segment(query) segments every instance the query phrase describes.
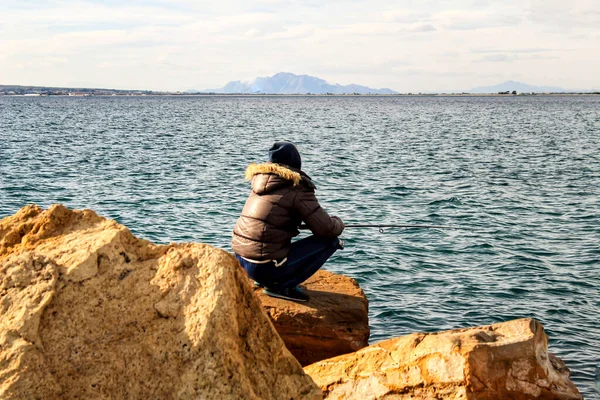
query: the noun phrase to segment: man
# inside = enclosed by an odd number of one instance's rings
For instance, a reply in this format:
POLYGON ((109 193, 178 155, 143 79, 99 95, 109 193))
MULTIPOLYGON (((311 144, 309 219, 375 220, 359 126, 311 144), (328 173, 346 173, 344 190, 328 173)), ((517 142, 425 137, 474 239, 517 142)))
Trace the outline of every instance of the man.
POLYGON ((246 171, 246 179, 251 181, 252 190, 233 231, 232 248, 240 263, 257 285, 263 286, 267 295, 294 301, 308 301, 308 296, 297 286, 315 273, 337 249, 343 249, 343 244, 338 238, 345 226, 341 219, 335 216, 329 216, 319 204, 315 196, 315 186, 310 177, 301 170, 301 157, 295 145, 289 142, 282 141, 274 144, 269 150, 269 162, 262 164, 251 164, 246 171), (291 244, 291 239, 299 234, 298 228, 303 221, 314 234, 291 244))

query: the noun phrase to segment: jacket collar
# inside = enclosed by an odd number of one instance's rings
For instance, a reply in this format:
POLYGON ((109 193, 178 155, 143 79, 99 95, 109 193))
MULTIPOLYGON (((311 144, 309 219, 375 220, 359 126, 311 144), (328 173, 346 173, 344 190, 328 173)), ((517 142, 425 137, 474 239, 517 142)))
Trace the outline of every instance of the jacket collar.
POLYGON ((304 176, 310 180, 307 175, 301 173, 301 171, 297 171, 289 167, 279 164, 267 162, 262 164, 250 164, 245 172, 245 176, 246 180, 251 180, 255 175, 262 174, 274 174, 286 180, 292 181, 294 186, 298 185, 300 181, 304 179, 304 176))

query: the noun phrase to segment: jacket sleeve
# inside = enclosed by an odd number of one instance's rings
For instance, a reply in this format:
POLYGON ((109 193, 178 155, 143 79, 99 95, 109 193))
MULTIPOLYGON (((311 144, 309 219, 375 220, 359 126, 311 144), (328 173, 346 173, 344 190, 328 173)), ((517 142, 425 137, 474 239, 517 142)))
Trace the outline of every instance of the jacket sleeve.
POLYGON ((339 217, 331 216, 321 207, 313 191, 311 190, 301 190, 296 197, 294 207, 299 213, 302 219, 315 236, 329 237, 333 238, 339 236, 345 227, 342 221, 339 217))

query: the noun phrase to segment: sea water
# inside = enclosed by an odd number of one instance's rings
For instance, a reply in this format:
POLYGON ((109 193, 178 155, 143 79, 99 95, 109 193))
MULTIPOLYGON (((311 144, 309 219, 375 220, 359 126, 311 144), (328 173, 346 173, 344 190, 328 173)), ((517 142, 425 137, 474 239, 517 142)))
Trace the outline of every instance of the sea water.
POLYGON ((420 229, 347 229, 343 235, 347 248, 335 254, 325 268, 356 278, 368 297, 372 342, 420 331, 429 332, 531 317, 541 321, 549 337, 549 347, 571 368, 572 378, 587 399, 595 397, 595 367, 600 358, 600 97, 587 96, 425 97, 214 97, 27 97, 0 97, 0 219, 33 202, 43 207, 60 202, 71 208, 88 208, 128 226, 137 236, 160 243, 193 241, 207 243, 229 250, 231 232, 250 188, 243 174, 248 163, 266 161, 267 150, 276 140, 291 140, 299 146, 304 168, 317 184, 317 196, 325 209, 348 223, 427 224, 455 226, 460 230, 420 229))
POLYGON ((600 395, 600 363, 598 363, 595 368, 595 380, 596 390, 600 395))

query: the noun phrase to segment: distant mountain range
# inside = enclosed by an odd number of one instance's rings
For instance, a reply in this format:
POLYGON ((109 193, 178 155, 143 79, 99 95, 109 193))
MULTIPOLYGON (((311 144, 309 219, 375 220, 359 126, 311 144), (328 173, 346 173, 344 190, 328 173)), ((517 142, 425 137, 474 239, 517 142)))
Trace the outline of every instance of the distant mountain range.
POLYGON ((239 94, 329 94, 396 94, 398 93, 390 89, 375 89, 360 85, 352 84, 348 85, 330 84, 324 80, 319 78, 306 75, 296 75, 292 73, 281 72, 269 77, 259 77, 251 81, 246 82, 242 81, 232 81, 226 84, 223 88, 198 91, 199 90, 189 90, 185 93, 221 93, 230 94, 234 93, 239 94))
POLYGON ((503 92, 510 91, 508 92, 516 91, 520 93, 557 93, 572 92, 572 90, 567 90, 563 88, 550 86, 537 86, 529 85, 524 83, 513 81, 507 81, 497 85, 492 86, 476 87, 466 92, 471 93, 494 93, 503 92))
MULTIPOLYGON (((189 90, 185 92, 180 92, 141 90, 106 89, 94 88, 80 88, 6 85, 0 84, 0 95, 129 95, 168 95, 197 94, 202 95, 211 93, 234 94, 373 94, 400 94, 390 89, 375 89, 360 85, 353 84, 349 85, 330 84, 319 78, 306 75, 297 75, 290 73, 278 73, 271 77, 265 77, 257 78, 250 82, 234 81, 230 82, 222 89, 198 90, 189 90)), ((426 95, 445 94, 453 93, 458 94, 495 94, 515 91, 519 93, 575 93, 600 94, 600 90, 565 89, 560 87, 546 86, 536 86, 514 81, 508 81, 497 85, 478 87, 468 90, 417 93, 426 95)))

